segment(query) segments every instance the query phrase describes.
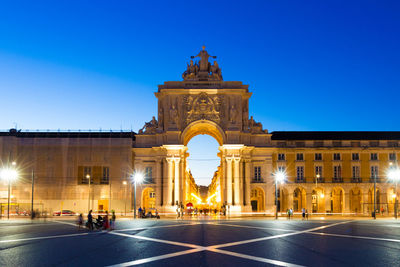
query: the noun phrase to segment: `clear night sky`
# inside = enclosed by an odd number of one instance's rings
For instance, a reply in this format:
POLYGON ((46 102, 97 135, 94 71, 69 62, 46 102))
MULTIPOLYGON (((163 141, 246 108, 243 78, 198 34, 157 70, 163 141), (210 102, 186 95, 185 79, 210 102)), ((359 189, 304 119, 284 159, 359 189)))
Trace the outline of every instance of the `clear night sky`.
POLYGON ((16 126, 21 129, 122 129, 138 131, 156 112, 156 99, 153 94, 157 89, 157 85, 169 80, 180 80, 190 56, 198 53, 204 44, 211 55, 217 56, 225 80, 239 80, 249 85, 253 95, 250 101, 250 113, 270 131, 279 130, 400 130, 399 116, 400 60, 400 1, 330 1, 229 1, 224 2, 210 1, 159 1, 1 1, 0 7, 0 129, 8 129, 16 126))

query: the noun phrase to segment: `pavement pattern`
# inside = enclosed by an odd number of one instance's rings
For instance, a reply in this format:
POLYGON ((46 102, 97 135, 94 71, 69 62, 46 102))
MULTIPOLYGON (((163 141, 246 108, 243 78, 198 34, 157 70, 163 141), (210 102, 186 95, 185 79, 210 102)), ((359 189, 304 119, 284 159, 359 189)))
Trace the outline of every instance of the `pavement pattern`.
POLYGON ((400 222, 392 219, 386 220, 316 220, 305 221, 299 220, 243 219, 221 220, 118 220, 114 231, 96 231, 90 232, 85 229, 78 230, 73 220, 60 219, 47 221, 5 220, 0 221, 0 266, 132 266, 136 265, 151 266, 312 266, 400 266, 400 222))

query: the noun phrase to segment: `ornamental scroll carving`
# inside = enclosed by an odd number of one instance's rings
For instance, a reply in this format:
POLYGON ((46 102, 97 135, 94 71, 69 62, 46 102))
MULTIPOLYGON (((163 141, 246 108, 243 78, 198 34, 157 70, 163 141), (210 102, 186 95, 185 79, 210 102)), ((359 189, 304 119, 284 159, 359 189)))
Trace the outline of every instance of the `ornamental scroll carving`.
POLYGON ((187 125, 194 121, 199 120, 208 120, 213 121, 220 124, 222 117, 222 103, 223 97, 215 95, 211 96, 206 93, 202 93, 196 96, 190 95, 184 97, 185 118, 184 119, 185 124, 187 125))

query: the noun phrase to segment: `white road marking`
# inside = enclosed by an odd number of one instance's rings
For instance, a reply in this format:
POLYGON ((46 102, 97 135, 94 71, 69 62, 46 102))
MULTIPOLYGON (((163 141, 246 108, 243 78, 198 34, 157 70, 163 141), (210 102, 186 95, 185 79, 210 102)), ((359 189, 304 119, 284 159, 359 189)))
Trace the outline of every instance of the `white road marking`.
POLYGON ((118 264, 109 266, 110 267, 117 267, 130 266, 142 264, 150 262, 179 256, 189 254, 194 253, 205 250, 201 248, 195 248, 197 249, 192 249, 179 252, 172 253, 148 258, 131 261, 118 264))
POLYGON ((319 232, 309 232, 306 234, 311 234, 325 236, 330 236, 348 238, 361 239, 374 240, 381 241, 396 242, 400 243, 400 240, 396 239, 379 238, 375 237, 361 236, 345 235, 341 234, 323 233, 319 232))
POLYGON ((293 232, 297 232, 297 230, 293 230, 280 228, 262 227, 256 226, 236 225, 234 224, 216 223, 211 223, 211 225, 216 225, 227 226, 243 228, 249 228, 265 230, 273 230, 280 231, 293 232))
POLYGON ((270 259, 259 257, 243 254, 229 251, 211 248, 206 250, 222 254, 238 257, 261 262, 272 264, 279 266, 298 267, 302 266, 303 265, 299 265, 281 261, 277 260, 270 259))
POLYGON ((188 247, 193 248, 203 248, 205 247, 193 244, 180 242, 165 240, 147 237, 144 236, 134 235, 125 234, 123 233, 109 232, 109 234, 117 235, 126 237, 144 240, 156 242, 169 244, 172 245, 188 247))
POLYGON ((45 239, 49 239, 60 238, 67 237, 80 236, 87 235, 90 233, 79 233, 75 234, 68 234, 64 235, 46 236, 38 237, 26 238, 18 239, 4 240, 0 240, 0 243, 20 242, 25 241, 38 240, 45 239))
POLYGON ((279 238, 295 235, 301 234, 313 231, 324 229, 338 225, 348 223, 352 221, 343 221, 345 222, 340 222, 322 226, 317 227, 305 230, 288 233, 277 235, 270 236, 252 239, 234 242, 217 245, 211 246, 213 248, 217 248, 233 246, 239 245, 256 242, 262 241, 279 238))

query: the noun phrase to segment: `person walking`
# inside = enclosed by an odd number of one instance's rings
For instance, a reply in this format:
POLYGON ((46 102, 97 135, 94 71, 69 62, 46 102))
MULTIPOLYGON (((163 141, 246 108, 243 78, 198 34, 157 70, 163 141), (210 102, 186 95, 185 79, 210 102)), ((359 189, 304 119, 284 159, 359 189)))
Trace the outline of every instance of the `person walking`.
POLYGON ((90 210, 88 214, 88 220, 87 222, 89 230, 91 230, 92 232, 93 228, 93 223, 92 210, 90 210))
POLYGON ((288 208, 286 212, 287 214, 287 219, 290 220, 290 211, 288 208))
POLYGON ((107 212, 106 210, 105 215, 103 219, 103 228, 104 230, 108 230, 109 228, 109 223, 108 210, 107 212))
POLYGON ((309 216, 307 208, 305 212, 306 212, 306 220, 308 220, 309 216))
POLYGON ((77 222, 78 226, 78 230, 80 230, 83 224, 83 216, 81 212, 78 217, 78 221, 77 222))
POLYGON ((142 218, 143 217, 142 212, 142 208, 140 207, 139 206, 138 213, 139 218, 142 218))
POLYGON ((115 229, 115 223, 116 217, 115 212, 113 209, 111 212, 112 215, 111 216, 110 225, 110 229, 113 230, 115 229))
POLYGON ((305 208, 302 208, 302 220, 305 220, 305 208))

